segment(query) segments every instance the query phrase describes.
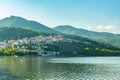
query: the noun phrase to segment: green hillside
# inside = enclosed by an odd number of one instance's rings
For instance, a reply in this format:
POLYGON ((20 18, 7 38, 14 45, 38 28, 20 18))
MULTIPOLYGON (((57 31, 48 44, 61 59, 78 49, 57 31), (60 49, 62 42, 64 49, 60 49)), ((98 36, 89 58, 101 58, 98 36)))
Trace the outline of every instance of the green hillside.
MULTIPOLYGON (((112 46, 108 44, 101 43, 85 38, 72 35, 67 35, 63 34, 61 35, 63 39, 64 40, 56 42, 53 44, 49 44, 45 45, 48 46, 47 50, 50 51, 60 51, 61 55, 64 56, 120 56, 120 49, 112 46)), ((46 48, 45 49, 46 51, 46 48)))
POLYGON ((15 39, 19 39, 27 37, 30 38, 28 37, 32 37, 40 35, 40 34, 41 33, 37 32, 31 30, 19 28, 11 27, 3 27, 1 28, 0 29, 0 40, 6 40, 15 39))
MULTIPOLYGON (((2 40, 21 39, 26 37, 28 38, 37 36, 41 35, 43 36, 41 37, 45 39, 44 43, 45 42, 47 43, 44 44, 41 45, 45 46, 47 46, 49 47, 44 49, 47 51, 60 51, 62 57, 63 56, 120 56, 120 49, 112 46, 108 44, 100 43, 86 38, 73 35, 68 35, 64 34, 58 35, 54 34, 42 33, 37 32, 32 30, 20 28, 10 27, 3 27, 1 28, 0 29, 0 40, 4 41, 2 40), (46 42, 53 41, 53 43, 51 44, 48 43, 46 42), (58 41, 54 41, 54 39, 54 38, 58 39, 58 41), (48 39, 48 37, 51 37, 53 38, 50 38, 51 40, 48 39)), ((37 44, 32 45, 31 44, 33 43, 29 44, 25 44, 28 45, 30 48, 30 45, 33 46, 38 45, 38 42, 37 44)), ((35 52, 35 55, 37 55, 37 49, 35 52)), ((22 53, 18 55, 23 55, 22 53)), ((39 44, 40 46, 41 44, 42 43, 39 43, 39 44)), ((1 51, 1 55, 3 54, 1 51)), ((4 50, 5 49, 1 50, 4 51, 4 50)), ((32 49, 27 49, 30 50, 32 49)), ((32 54, 34 54, 33 52, 32 54)), ((27 53, 26 54, 27 56, 27 53)))
POLYGON ((94 40, 98 41, 99 42, 103 42, 107 44, 110 44, 117 47, 120 47, 119 43, 120 45, 120 34, 114 34, 105 32, 101 32, 87 31, 89 30, 75 28, 71 26, 66 25, 64 26, 58 26, 54 28, 54 29, 58 31, 66 34, 70 34, 84 37, 94 40))

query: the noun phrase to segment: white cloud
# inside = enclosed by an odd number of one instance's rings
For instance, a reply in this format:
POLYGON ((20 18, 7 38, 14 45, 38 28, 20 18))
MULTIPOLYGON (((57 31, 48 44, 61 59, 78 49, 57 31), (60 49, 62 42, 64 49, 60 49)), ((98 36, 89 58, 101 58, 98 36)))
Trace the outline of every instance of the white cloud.
POLYGON ((97 28, 99 30, 116 30, 118 28, 114 25, 108 25, 106 26, 102 25, 98 25, 97 28))
POLYGON ((92 29, 94 27, 88 26, 87 25, 87 29, 92 29))
POLYGON ((102 30, 105 29, 103 25, 98 25, 97 28, 98 30, 102 30))
POLYGON ((112 25, 109 25, 105 27, 107 31, 108 30, 116 30, 117 29, 116 26, 112 25))

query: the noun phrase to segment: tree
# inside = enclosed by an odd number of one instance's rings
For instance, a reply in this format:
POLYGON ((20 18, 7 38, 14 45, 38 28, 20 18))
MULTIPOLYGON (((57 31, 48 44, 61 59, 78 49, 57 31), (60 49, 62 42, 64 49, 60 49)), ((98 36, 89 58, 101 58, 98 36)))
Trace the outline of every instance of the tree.
POLYGON ((86 47, 88 48, 84 48, 85 51, 90 51, 90 48, 86 47))

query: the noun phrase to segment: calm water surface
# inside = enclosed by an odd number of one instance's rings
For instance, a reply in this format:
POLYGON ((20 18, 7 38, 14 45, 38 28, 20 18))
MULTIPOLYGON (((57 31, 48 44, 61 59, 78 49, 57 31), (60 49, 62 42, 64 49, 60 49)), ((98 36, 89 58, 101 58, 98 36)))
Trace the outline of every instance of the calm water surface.
POLYGON ((68 57, 64 58, 44 57, 0 57, 0 80, 120 80, 120 57, 76 57, 70 58, 72 57, 66 58, 68 57))

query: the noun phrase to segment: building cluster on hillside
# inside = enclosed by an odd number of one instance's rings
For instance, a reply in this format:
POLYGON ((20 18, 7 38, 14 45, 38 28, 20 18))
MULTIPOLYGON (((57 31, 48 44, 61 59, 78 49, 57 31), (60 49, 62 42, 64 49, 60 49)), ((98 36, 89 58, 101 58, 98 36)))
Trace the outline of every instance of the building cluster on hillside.
POLYGON ((52 50, 48 51, 43 50, 45 49, 40 48, 39 44, 43 46, 44 48, 48 48, 49 47, 45 45, 48 44, 52 44, 50 45, 54 44, 54 42, 62 41, 63 42, 70 42, 70 43, 74 41, 76 42, 80 42, 79 41, 74 39, 64 38, 59 35, 55 36, 38 36, 34 37, 26 38, 15 40, 1 41, 0 44, 0 48, 8 48, 10 47, 15 50, 19 49, 17 50, 22 49, 26 49, 27 51, 28 45, 25 44, 29 44, 31 48, 30 49, 34 50, 38 50, 38 54, 43 56, 48 55, 50 56, 55 55, 53 56, 57 55, 60 55, 60 52, 58 51, 53 51, 55 50, 51 51, 52 50))

